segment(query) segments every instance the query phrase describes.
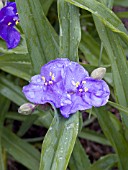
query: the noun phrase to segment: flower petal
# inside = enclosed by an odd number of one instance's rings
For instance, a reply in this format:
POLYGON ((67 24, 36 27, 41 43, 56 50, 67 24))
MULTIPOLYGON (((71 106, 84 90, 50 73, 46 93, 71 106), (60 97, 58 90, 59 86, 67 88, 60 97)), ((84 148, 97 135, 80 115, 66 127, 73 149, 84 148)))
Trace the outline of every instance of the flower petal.
POLYGON ((110 95, 110 91, 108 86, 105 81, 101 80, 97 80, 92 78, 87 77, 89 78, 85 78, 86 84, 85 83, 84 88, 87 88, 88 89, 87 92, 86 91, 82 97, 84 100, 85 101, 92 105, 92 106, 99 107, 105 105, 108 101, 110 95))
POLYGON ((70 63, 71 62, 67 59, 63 58, 58 58, 56 59, 51 61, 44 65, 41 69, 41 75, 44 76, 48 81, 50 77, 50 74, 53 74, 55 78, 56 83, 57 82, 63 79, 62 78, 62 77, 64 73, 64 67, 70 63))
POLYGON ((75 94, 74 93, 71 97, 71 100, 70 101, 65 99, 65 102, 63 99, 63 105, 65 106, 61 106, 60 109, 62 115, 66 118, 68 118, 70 114, 72 114, 79 110, 86 110, 91 108, 92 106, 84 101, 81 97, 82 96, 79 96, 75 94))
POLYGON ((16 29, 11 26, 6 25, 2 24, 0 26, 0 34, 1 38, 5 40, 7 44, 8 49, 10 49, 14 48, 19 44, 20 40, 20 34, 16 29))
POLYGON ((36 104, 40 104, 49 103, 54 104, 55 107, 58 108, 60 107, 60 99, 63 93, 63 89, 62 82, 59 82, 53 85, 45 85, 44 80, 43 80, 41 75, 36 75, 32 77, 31 80, 30 84, 23 87, 23 92, 27 99, 31 102, 36 104))
POLYGON ((64 78, 65 89, 70 92, 75 91, 76 91, 77 86, 78 86, 85 77, 89 76, 87 71, 79 64, 75 62, 71 62, 65 69, 65 80, 64 78))

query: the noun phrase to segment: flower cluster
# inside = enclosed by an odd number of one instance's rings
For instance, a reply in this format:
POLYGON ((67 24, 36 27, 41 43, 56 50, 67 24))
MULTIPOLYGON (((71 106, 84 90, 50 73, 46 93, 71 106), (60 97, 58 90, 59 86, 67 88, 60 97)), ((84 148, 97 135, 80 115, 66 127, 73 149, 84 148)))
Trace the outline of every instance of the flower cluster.
POLYGON ((16 7, 16 3, 14 2, 8 2, 7 5, 0 10, 0 37, 4 40, 6 41, 8 49, 10 49, 14 48, 19 44, 20 40, 20 33, 14 28, 17 24, 19 21, 19 19, 16 7))
POLYGON ((48 102, 49 103, 53 104, 56 108, 60 108, 60 112, 64 117, 68 118, 70 114, 74 113, 79 110, 84 110, 92 108, 92 106, 97 107, 103 106, 107 103, 110 93, 110 91, 108 85, 102 80, 98 80, 91 77, 90 78, 88 73, 82 66, 75 62, 72 62, 65 58, 61 58, 49 62, 49 63, 45 64, 41 69, 41 73, 32 77, 30 83, 27 85, 23 87, 23 92, 28 100, 33 103, 36 104, 43 104, 48 102))

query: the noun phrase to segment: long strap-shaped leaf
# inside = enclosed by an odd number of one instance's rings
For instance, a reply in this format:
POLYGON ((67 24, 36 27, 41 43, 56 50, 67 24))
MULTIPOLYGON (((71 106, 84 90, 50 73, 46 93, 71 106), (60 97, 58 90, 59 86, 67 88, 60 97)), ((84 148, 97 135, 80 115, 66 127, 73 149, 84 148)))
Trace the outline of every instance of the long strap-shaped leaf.
POLYGON ((5 128, 4 128, 2 136, 2 139, 3 145, 8 153, 14 157, 17 161, 24 165, 31 170, 38 170, 39 168, 39 162, 40 154, 38 150, 36 149, 31 145, 18 137, 13 133, 9 130, 5 128))
POLYGON ((85 152, 85 151, 79 140, 80 139, 77 139, 74 147, 73 152, 71 156, 69 164, 70 170, 84 170, 90 167, 91 164, 89 159, 85 152))
MULTIPOLYGON (((115 90, 117 99, 120 104, 124 106, 127 106, 128 96, 128 92, 127 94, 128 88, 127 84, 128 80, 128 68, 126 63, 126 59, 122 48, 121 45, 119 37, 117 35, 107 28, 101 22, 97 17, 94 16, 93 15, 96 26, 98 32, 102 42, 103 42, 105 48, 110 60, 112 68, 112 72, 113 76, 115 90), (101 32, 101 27, 104 31, 101 32)), ((127 128, 128 126, 128 118, 123 112, 122 114, 122 118, 126 126, 127 128)))
POLYGON ((30 80, 32 72, 32 68, 29 55, 12 54, 11 55, 9 54, 4 55, 0 56, 0 69, 2 69, 4 71, 9 72, 9 73, 21 78, 25 79, 26 80, 30 80))
MULTIPOLYGON (((40 170, 65 170, 67 167, 75 142, 78 133, 79 121, 79 115, 77 112, 68 119, 64 119, 64 118, 58 115, 59 113, 55 116, 46 136, 45 137, 42 148, 41 160, 40 165, 40 170)), ((69 58, 69 59, 74 61, 78 61, 78 47, 80 39, 80 31, 79 16, 78 9, 72 5, 68 4, 63 0, 59 0, 58 2, 58 6, 60 26, 60 50, 59 57, 64 57, 69 58)))
POLYGON ((60 57, 67 58, 68 58, 73 61, 78 61, 78 46, 80 41, 81 35, 80 27, 79 16, 79 9, 76 7, 66 2, 63 1, 65 0, 58 0, 58 11, 60 27, 60 57))
POLYGON ((128 164, 127 157, 128 159, 128 147, 127 142, 124 136, 122 131, 123 131, 122 127, 119 121, 113 115, 106 111, 104 107, 102 107, 98 109, 95 109, 96 114, 98 118, 98 120, 104 133, 111 143, 114 148, 116 152, 118 157, 119 169, 122 170, 127 170, 128 164))
POLYGON ((27 101, 24 96, 22 92, 20 87, 14 84, 14 81, 13 83, 10 79, 10 81, 6 78, 0 75, 0 94, 1 94, 18 105, 22 105, 23 103, 27 102, 27 101))
POLYGON ((26 39, 29 53, 32 61, 32 63, 34 70, 35 73, 39 73, 40 69, 40 67, 46 63, 47 62, 58 57, 58 47, 56 41, 56 34, 53 34, 53 29, 51 25, 50 25, 43 12, 42 7, 39 1, 40 0, 26 0, 24 1, 20 0, 16 0, 17 5, 19 14, 20 16, 20 22, 23 30, 25 34, 26 39))
POLYGON ((109 9, 104 5, 99 2, 98 2, 95 0, 66 0, 66 1, 71 3, 74 4, 74 5, 89 11, 100 19, 103 23, 109 27, 112 31, 120 33, 124 38, 128 40, 128 37, 127 32, 124 26, 118 17, 109 9))
POLYGON ((112 166, 113 168, 113 164, 114 166, 117 162, 117 158, 116 154, 108 154, 108 155, 103 157, 94 163, 92 163, 94 164, 85 170, 107 170, 111 168, 112 166))
POLYGON ((68 164, 69 159, 74 146, 77 134, 78 133, 79 119, 78 113, 74 114, 70 119, 66 119, 61 116, 57 113, 56 114, 48 131, 45 137, 42 148, 41 159, 40 166, 40 170, 65 170, 68 164))
POLYGON ((2 149, 3 145, 2 147, 2 139, 3 127, 4 123, 5 115, 8 110, 10 103, 10 101, 1 95, 0 98, 0 170, 4 170, 5 169, 4 164, 3 154, 2 149))

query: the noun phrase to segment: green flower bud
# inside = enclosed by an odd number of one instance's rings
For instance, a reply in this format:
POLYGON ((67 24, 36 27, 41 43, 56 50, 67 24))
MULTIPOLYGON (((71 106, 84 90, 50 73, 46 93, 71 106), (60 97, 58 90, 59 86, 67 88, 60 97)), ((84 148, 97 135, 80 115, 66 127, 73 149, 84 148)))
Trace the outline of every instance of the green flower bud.
POLYGON ((106 68, 100 67, 92 71, 91 76, 92 78, 101 80, 104 76, 106 72, 106 68))
POLYGON ((36 105, 30 103, 26 103, 22 105, 21 105, 18 110, 19 113, 22 114, 27 115, 31 114, 34 110, 36 106, 36 105))

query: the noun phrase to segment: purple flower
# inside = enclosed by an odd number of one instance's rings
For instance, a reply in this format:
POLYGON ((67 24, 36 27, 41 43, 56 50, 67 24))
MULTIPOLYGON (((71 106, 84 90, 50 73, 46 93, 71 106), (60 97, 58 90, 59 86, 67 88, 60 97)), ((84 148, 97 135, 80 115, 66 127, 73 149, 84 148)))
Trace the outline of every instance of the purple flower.
POLYGON ((14 48, 19 44, 20 40, 20 34, 14 27, 19 21, 19 19, 16 7, 16 3, 14 2, 10 2, 6 4, 8 5, 4 7, 0 10, 0 36, 2 39, 6 41, 8 49, 10 49, 14 48))
POLYGON ((64 68, 71 62, 67 59, 56 59, 44 65, 41 69, 41 73, 32 77, 30 82, 29 85, 23 87, 23 92, 28 100, 33 103, 38 104, 43 104, 48 102, 52 104, 54 104, 55 107, 58 108, 61 106, 60 103, 61 96, 63 95, 64 90, 63 79, 62 79, 64 72, 64 68))
POLYGON ((89 77, 88 73, 82 66, 75 62, 71 62, 67 59, 56 59, 43 66, 41 69, 41 73, 38 75, 34 76, 31 78, 31 82, 27 86, 23 87, 23 92, 28 100, 35 104, 43 104, 48 102, 54 105, 56 108, 60 108, 60 112, 64 117, 68 118, 70 114, 72 114, 79 110, 84 110, 92 108, 92 106, 97 107, 103 106, 107 103, 110 93, 110 91, 108 85, 102 80, 97 80, 93 78, 89 77))
POLYGON ((97 107, 99 107, 104 105, 107 103, 110 93, 110 91, 108 85, 102 80, 97 80, 93 78, 89 77, 88 73, 82 66, 75 62, 71 62, 65 69, 65 73, 64 80, 63 78, 65 88, 65 92, 61 99, 61 105, 60 109, 61 113, 64 117, 69 117, 70 114, 74 113, 79 110, 84 110, 92 108, 92 106, 97 107))

